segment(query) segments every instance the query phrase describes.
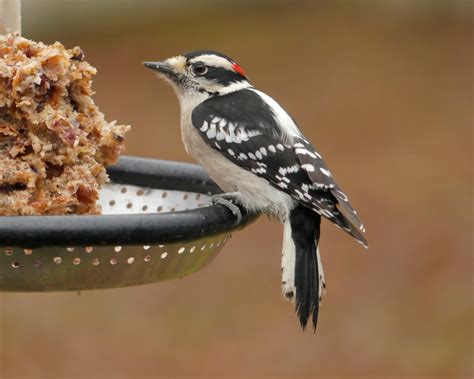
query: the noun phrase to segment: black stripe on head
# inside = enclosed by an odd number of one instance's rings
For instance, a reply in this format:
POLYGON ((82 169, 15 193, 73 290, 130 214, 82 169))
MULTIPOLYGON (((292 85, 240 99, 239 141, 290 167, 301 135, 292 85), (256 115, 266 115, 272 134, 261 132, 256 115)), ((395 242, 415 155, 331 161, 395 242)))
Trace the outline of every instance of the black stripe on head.
POLYGON ((208 66, 208 71, 204 77, 209 80, 213 80, 225 86, 233 83, 241 81, 246 80, 246 78, 240 74, 232 70, 233 71, 220 67, 208 66))
POLYGON ((188 61, 199 56, 204 55, 215 55, 223 58, 227 60, 232 63, 234 62, 232 59, 225 55, 221 53, 215 51, 209 50, 194 50, 196 51, 192 51, 185 54, 184 55, 188 61))
MULTIPOLYGON (((224 54, 215 51, 209 50, 197 50, 185 54, 188 63, 192 60, 199 61, 199 57, 204 56, 214 56, 225 59, 233 68, 232 69, 228 69, 224 67, 218 67, 211 65, 207 65, 208 69, 207 74, 203 76, 207 79, 215 81, 223 85, 229 85, 229 84, 241 81, 248 81, 248 79, 239 66, 229 57, 224 54)), ((203 63, 206 64, 205 60, 203 63)))

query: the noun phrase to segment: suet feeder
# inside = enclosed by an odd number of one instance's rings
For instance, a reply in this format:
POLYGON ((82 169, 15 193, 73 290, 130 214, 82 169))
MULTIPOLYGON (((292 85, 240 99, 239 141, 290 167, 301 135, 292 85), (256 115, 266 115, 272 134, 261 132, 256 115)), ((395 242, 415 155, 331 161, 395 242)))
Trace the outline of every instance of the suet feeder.
MULTIPOLYGON (((102 187, 99 199, 102 210, 102 215, 32 216, 0 216, 0 291, 19 292, 76 291, 134 286, 183 277, 199 270, 211 262, 222 249, 233 231, 242 228, 257 217, 243 212, 240 221, 223 205, 210 205, 210 196, 221 192, 217 186, 198 165, 123 156, 117 165, 108 167, 110 182, 102 187)), ((0 0, 0 34, 21 32, 20 13, 20 0, 0 0)))

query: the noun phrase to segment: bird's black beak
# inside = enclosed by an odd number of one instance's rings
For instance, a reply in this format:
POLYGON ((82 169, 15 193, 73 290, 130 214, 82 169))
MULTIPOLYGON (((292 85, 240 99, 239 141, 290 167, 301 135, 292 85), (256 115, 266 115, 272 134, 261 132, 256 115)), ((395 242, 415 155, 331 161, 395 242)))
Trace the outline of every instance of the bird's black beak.
POLYGON ((143 62, 144 66, 158 72, 163 74, 172 79, 176 79, 177 75, 173 67, 169 64, 165 62, 143 62))

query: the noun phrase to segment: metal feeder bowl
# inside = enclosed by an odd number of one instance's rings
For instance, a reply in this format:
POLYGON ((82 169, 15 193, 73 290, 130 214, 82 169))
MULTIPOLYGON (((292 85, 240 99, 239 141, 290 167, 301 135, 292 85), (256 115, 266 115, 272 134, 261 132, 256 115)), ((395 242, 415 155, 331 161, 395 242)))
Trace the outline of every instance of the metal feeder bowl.
POLYGON ((103 215, 37 216, 0 216, 0 291, 34 292, 57 291, 74 291, 113 288, 139 285, 183 277, 201 269, 213 260, 221 250, 233 231, 242 228, 257 217, 244 212, 241 222, 235 225, 236 217, 226 208, 220 205, 209 206, 210 196, 221 191, 198 165, 133 157, 122 157, 117 165, 107 168, 111 181, 102 188, 99 201, 102 206, 103 215))

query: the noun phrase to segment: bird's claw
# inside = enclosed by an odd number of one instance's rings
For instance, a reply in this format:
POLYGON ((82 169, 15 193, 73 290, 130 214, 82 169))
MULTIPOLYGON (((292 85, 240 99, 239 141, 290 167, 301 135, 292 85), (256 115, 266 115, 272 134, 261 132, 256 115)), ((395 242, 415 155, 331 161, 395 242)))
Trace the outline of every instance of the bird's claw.
POLYGON ((242 219, 242 214, 240 208, 234 203, 236 202, 235 197, 234 197, 230 194, 219 194, 217 195, 212 196, 211 201, 213 205, 221 205, 225 207, 231 211, 232 213, 237 219, 234 225, 239 225, 242 219))

